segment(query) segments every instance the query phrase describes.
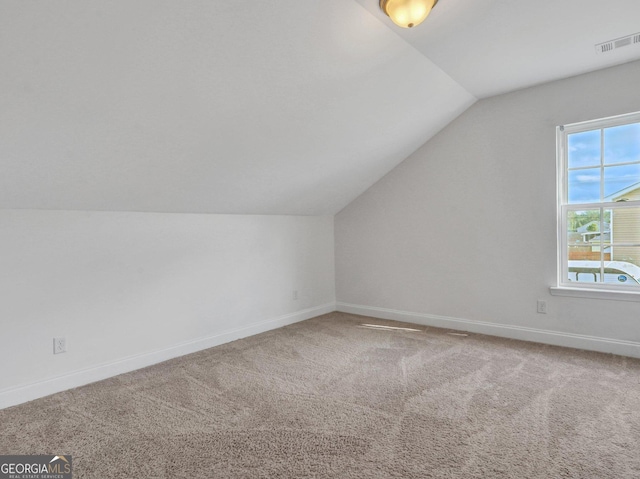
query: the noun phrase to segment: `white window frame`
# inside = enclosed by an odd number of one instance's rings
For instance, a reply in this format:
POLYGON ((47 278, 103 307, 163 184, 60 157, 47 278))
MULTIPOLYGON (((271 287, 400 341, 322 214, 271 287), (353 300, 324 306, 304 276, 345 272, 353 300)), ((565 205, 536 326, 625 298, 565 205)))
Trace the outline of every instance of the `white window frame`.
MULTIPOLYGON (((640 207, 640 200, 628 201, 623 203, 617 202, 568 203, 568 152, 567 148, 568 136, 572 134, 640 122, 640 112, 636 112, 617 116, 560 126, 556 127, 557 155, 557 242, 557 285, 550 288, 551 294, 557 295, 619 300, 640 301, 640 288, 636 289, 628 286, 603 283, 581 283, 568 281, 567 212, 573 210, 588 210, 601 209, 599 232, 604 232, 604 210, 634 207, 640 207)), ((603 163, 601 158, 601 178, 604 178, 603 163)), ((601 156, 604 148, 601 144, 601 156)))

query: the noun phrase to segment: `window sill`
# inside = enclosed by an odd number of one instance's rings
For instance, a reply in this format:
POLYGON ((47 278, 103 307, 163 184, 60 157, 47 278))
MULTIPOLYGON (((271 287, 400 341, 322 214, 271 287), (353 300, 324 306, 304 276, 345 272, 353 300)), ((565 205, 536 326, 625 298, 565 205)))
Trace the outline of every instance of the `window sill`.
POLYGON ((594 299, 599 299, 621 301, 631 301, 640 302, 640 292, 627 291, 616 291, 592 289, 580 288, 575 288, 560 286, 549 288, 551 295, 558 296, 574 297, 594 299))

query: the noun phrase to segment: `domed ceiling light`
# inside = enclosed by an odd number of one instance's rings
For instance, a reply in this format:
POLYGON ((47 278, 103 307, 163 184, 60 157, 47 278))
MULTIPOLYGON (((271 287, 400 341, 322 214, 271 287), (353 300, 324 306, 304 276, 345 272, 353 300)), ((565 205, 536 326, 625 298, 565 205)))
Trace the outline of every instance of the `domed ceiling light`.
POLYGON ((425 20, 435 5, 437 4, 438 0, 380 0, 380 7, 384 13, 388 15, 395 24, 404 28, 411 28, 419 24, 425 20))

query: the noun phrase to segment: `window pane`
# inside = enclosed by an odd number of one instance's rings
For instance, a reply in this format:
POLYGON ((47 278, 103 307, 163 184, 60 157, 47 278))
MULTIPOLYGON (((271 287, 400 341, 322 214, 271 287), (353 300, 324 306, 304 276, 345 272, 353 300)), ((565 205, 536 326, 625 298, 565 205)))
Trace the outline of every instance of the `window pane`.
POLYGON ((615 285, 633 287, 640 289, 640 267, 631 263, 611 261, 604 261, 603 265, 604 269, 604 275, 602 275, 601 263, 598 261, 588 261, 569 261, 568 273, 567 278, 570 282, 587 283, 604 283, 610 285, 615 285))
MULTIPOLYGON (((586 210, 582 211, 567 211, 567 229, 568 259, 578 261, 601 261, 600 251, 602 238, 600 231, 600 210, 586 210)), ((607 227, 605 224, 605 231, 608 235, 607 227)))
POLYGON ((604 276, 604 283, 611 285, 640 288, 640 285, 637 280, 633 275, 629 273, 625 270, 621 270, 617 268, 606 268, 604 276))
POLYGON ((640 161, 640 123, 625 125, 604 129, 604 160, 605 164, 612 164, 625 162, 640 161))
POLYGON ((576 271, 570 268, 568 275, 568 281, 573 282, 597 282, 598 277, 595 273, 593 274, 586 272, 581 271, 576 271))
POLYGON ((600 202, 600 168, 590 168, 588 169, 568 171, 568 203, 600 202))
POLYGON ((572 168, 590 166, 599 166, 601 155, 600 151, 601 143, 601 135, 600 130, 595 130, 578 133, 568 135, 568 167, 572 168))
POLYGON ((602 282, 601 275, 601 262, 597 260, 568 260, 568 273, 567 278, 570 282, 589 283, 597 283, 602 282))
POLYGON ((633 265, 640 268, 640 245, 636 246, 621 246, 613 245, 611 248, 612 252, 611 257, 613 262, 620 263, 624 263, 633 265))
POLYGON ((614 284, 627 286, 640 287, 640 246, 614 246, 611 247, 612 253, 612 261, 605 261, 604 265, 605 269, 604 282, 610 284, 614 284))
MULTIPOLYGON (((637 195, 640 188, 640 164, 633 165, 615 166, 605 167, 604 172, 604 191, 605 201, 621 201, 628 200, 627 193, 635 193, 637 195)), ((589 171, 587 170, 579 170, 582 171, 589 171)))
MULTIPOLYGON (((637 244, 640 245, 640 208, 633 207, 631 208, 618 208, 613 210, 611 214, 611 241, 615 243, 637 244)), ((622 258, 618 258, 614 255, 614 260, 618 259, 623 260, 622 258)))

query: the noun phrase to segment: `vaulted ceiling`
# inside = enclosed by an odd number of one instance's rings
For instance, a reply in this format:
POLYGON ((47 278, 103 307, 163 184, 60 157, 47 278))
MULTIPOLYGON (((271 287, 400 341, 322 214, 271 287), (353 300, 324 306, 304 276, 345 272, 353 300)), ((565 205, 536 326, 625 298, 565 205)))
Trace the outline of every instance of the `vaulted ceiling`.
POLYGON ((333 214, 341 209, 480 98, 640 58, 640 44, 597 55, 594 44, 640 31, 640 2, 636 0, 564 0, 560 2, 549 0, 441 0, 424 24, 407 31, 394 26, 378 9, 378 0, 179 1, 175 0, 3 0, 0 4, 0 208, 18 208, 261 214, 333 214))

